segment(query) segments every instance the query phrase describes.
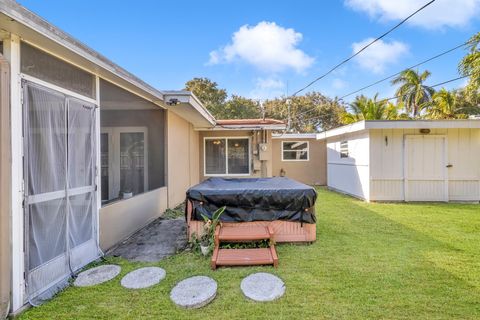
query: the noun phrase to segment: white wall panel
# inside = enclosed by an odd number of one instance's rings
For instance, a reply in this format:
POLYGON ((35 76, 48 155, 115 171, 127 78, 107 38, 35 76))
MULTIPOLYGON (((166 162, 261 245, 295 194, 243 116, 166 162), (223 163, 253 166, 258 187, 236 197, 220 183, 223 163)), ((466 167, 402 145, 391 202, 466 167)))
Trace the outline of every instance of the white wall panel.
POLYGON ((368 132, 360 132, 360 133, 344 136, 337 137, 327 142, 327 180, 328 186, 337 190, 368 200, 370 199, 370 184, 369 179, 370 175, 369 166, 369 136, 368 132), (340 142, 348 140, 348 157, 340 158, 340 142))

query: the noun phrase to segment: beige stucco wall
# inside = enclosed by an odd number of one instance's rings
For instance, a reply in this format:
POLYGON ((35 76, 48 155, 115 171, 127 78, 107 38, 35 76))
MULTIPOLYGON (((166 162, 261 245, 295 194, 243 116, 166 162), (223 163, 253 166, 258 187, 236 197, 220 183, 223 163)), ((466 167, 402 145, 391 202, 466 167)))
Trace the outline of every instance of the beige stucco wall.
MULTIPOLYGON (((258 160, 258 143, 262 141, 262 135, 261 131, 243 130, 213 130, 211 131, 201 131, 199 135, 199 159, 200 179, 201 181, 207 178, 204 172, 204 138, 207 137, 250 137, 250 156, 251 162, 258 160)), ((264 169, 266 177, 271 177, 273 173, 272 168, 272 142, 271 131, 266 131, 266 138, 267 150, 265 154, 264 169)), ((255 170, 252 166, 250 175, 240 176, 234 176, 235 178, 252 177, 261 177, 262 173, 261 170, 255 170)))
POLYGON ((164 187, 141 194, 137 195, 132 198, 112 203, 105 206, 100 209, 99 234, 100 232, 100 245, 103 250, 107 250, 128 237, 138 230, 145 226, 156 218, 160 217, 167 208, 167 188, 164 187))
POLYGON ((313 139, 297 138, 291 138, 287 139, 284 138, 280 139, 273 139, 273 176, 279 176, 282 168, 288 177, 306 184, 313 185, 326 185, 327 180, 326 175, 326 145, 325 141, 313 139), (309 141, 309 161, 282 161, 282 141, 309 141))
POLYGON ((172 208, 184 201, 186 190, 191 186, 199 182, 199 133, 193 129, 192 124, 170 111, 167 114, 167 176, 168 198, 168 207, 172 208))

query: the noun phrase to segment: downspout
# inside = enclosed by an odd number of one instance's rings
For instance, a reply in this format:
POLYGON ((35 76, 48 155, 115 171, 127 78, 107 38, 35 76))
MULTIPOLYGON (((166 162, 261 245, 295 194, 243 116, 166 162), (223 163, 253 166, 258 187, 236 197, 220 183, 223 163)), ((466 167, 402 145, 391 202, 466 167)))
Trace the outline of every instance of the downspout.
POLYGON ((0 319, 6 318, 9 312, 10 305, 11 285, 11 251, 10 247, 11 241, 10 217, 11 211, 11 155, 10 130, 10 70, 8 61, 0 53, 0 319))

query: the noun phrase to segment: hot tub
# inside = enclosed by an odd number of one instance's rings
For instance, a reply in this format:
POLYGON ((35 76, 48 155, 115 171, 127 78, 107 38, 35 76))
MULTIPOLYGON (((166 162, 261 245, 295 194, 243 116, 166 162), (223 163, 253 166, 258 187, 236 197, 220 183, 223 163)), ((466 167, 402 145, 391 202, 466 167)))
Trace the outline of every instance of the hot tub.
POLYGON ((213 212, 219 208, 226 206, 225 210, 221 217, 222 224, 226 226, 232 224, 244 227, 263 225, 273 227, 275 234, 275 241, 280 242, 314 242, 316 232, 315 203, 317 196, 314 188, 285 177, 261 178, 250 178, 234 179, 214 177, 190 188, 187 192, 187 198, 186 215, 190 236, 194 233, 201 233, 203 222, 202 214, 210 217, 213 212))

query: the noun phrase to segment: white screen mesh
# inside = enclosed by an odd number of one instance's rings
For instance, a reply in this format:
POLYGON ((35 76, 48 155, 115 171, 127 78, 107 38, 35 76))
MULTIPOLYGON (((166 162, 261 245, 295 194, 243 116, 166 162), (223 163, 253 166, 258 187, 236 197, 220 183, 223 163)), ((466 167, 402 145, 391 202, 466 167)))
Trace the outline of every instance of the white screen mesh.
POLYGON ((26 204, 27 234, 27 250, 28 294, 31 299, 52 292, 59 288, 58 283, 68 278, 70 272, 83 266, 98 257, 98 245, 96 241, 96 220, 94 175, 95 147, 95 107, 88 103, 69 97, 35 84, 24 83, 26 100, 25 109, 25 176, 28 182, 26 204))

